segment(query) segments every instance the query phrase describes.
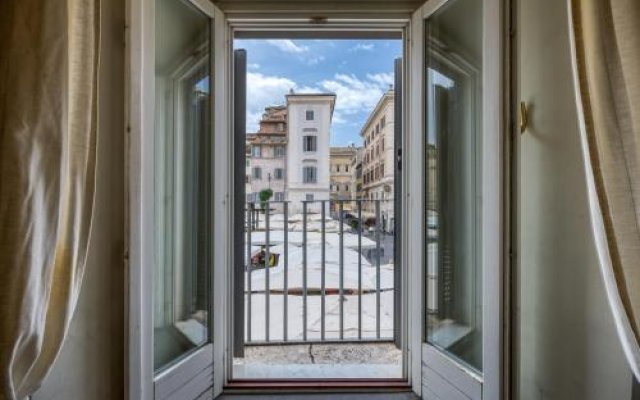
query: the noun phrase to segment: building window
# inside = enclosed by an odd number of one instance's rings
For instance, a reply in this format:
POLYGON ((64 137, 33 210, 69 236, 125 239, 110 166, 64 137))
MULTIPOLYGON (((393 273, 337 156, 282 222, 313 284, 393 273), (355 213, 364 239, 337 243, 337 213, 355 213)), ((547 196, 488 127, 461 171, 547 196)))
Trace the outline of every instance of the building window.
POLYGON ((304 136, 303 139, 303 151, 306 152, 313 152, 317 151, 317 137, 315 136, 304 136))
POLYGON ((306 110, 306 120, 309 121, 313 121, 314 119, 314 111, 312 110, 306 110))
POLYGON ((253 145, 255 146, 252 146, 252 157, 261 157, 262 153, 262 149, 261 146, 257 145, 253 145))
POLYGON ((282 168, 276 168, 274 171, 274 179, 278 180, 282 180, 283 179, 284 171, 282 168))
POLYGON ((306 194, 306 201, 314 201, 314 195, 312 194, 306 194))
POLYGON ((283 132, 284 130, 284 123, 278 123, 277 128, 277 129, 279 132, 283 132))
POLYGON ((336 165, 336 172, 340 172, 340 165, 338 165, 340 164, 336 165))
POLYGON ((381 128, 384 128, 386 124, 386 118, 384 115, 381 119, 380 124, 381 128))
POLYGON ((253 179, 257 180, 261 180, 262 178, 262 169, 259 167, 254 167, 252 177, 253 175, 253 179))
POLYGON ((303 167, 303 182, 306 183, 316 183, 317 181, 317 168, 312 166, 308 166, 310 167, 303 167))
POLYGON ((275 157, 284 157, 286 151, 284 146, 276 146, 274 150, 275 157))
POLYGON ((349 192, 349 185, 345 185, 345 191, 348 192, 349 192))
POLYGON ((276 192, 274 195, 274 200, 278 202, 284 201, 284 192, 276 192))
POLYGON ((345 172, 349 172, 349 165, 347 165, 349 164, 345 165, 345 172))

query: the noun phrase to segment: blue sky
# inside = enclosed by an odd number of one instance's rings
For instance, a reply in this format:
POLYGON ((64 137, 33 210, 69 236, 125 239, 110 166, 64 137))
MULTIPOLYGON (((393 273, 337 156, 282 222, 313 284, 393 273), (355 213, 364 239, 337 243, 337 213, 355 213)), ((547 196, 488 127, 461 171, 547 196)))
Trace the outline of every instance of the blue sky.
POLYGON ((286 95, 292 87, 297 93, 324 92, 335 92, 337 97, 331 136, 331 146, 345 146, 352 142, 361 145, 359 133, 369 114, 373 109, 381 96, 393 82, 393 60, 402 55, 402 44, 400 40, 236 40, 234 44, 236 49, 246 49, 248 58, 247 93, 247 129, 249 133, 256 130, 260 116, 267 105, 284 104, 286 95))

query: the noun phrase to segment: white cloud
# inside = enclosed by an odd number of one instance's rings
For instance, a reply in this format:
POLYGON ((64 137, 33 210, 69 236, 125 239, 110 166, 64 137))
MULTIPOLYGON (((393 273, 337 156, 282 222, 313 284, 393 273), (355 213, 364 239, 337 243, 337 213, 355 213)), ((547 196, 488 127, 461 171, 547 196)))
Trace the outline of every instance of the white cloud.
POLYGON ((279 49, 280 51, 291 54, 305 64, 311 66, 316 65, 325 60, 325 56, 317 53, 318 46, 311 47, 298 44, 291 40, 287 39, 274 39, 272 40, 266 40, 267 43, 279 49))
POLYGON ((288 39, 279 39, 275 40, 267 40, 267 43, 280 49, 281 51, 294 54, 298 54, 308 52, 309 50, 308 46, 299 45, 288 39))
POLYGON ((373 51, 374 47, 374 44, 370 43, 366 44, 362 43, 358 43, 358 44, 351 48, 350 51, 354 52, 361 51, 373 51))
POLYGON ((333 122, 337 124, 350 124, 356 114, 363 113, 370 113, 373 109, 381 97, 389 88, 389 84, 393 83, 393 74, 379 73, 381 74, 367 74, 364 80, 352 74, 336 74, 333 79, 324 80, 318 83, 318 87, 302 87, 295 91, 303 93, 322 92, 331 92, 337 95, 336 103, 333 122))
POLYGON ((311 65, 316 65, 321 62, 325 60, 325 57, 322 55, 317 55, 313 56, 305 57, 304 60, 307 64, 308 65, 313 66, 311 65))
POLYGON ((288 93, 290 89, 296 87, 296 83, 290 79, 282 77, 265 75, 257 72, 247 72, 247 132, 255 132, 258 128, 260 119, 266 106, 280 104, 284 104, 284 96, 288 93))
POLYGON ((256 70, 260 69, 260 64, 256 63, 249 63, 247 66, 248 69, 251 70, 256 70))
POLYGON ((353 125, 354 117, 358 114, 363 113, 367 114, 371 112, 383 94, 389 89, 389 85, 393 83, 393 74, 389 73, 368 74, 363 77, 359 77, 353 74, 337 74, 331 79, 321 80, 316 86, 299 86, 293 81, 287 78, 275 76, 269 76, 255 72, 248 72, 247 77, 247 131, 251 132, 257 130, 260 118, 266 106, 277 104, 283 104, 286 95, 292 87, 297 93, 306 93, 331 92, 337 95, 336 104, 334 112, 333 123, 353 125))
POLYGON ((394 74, 392 73, 379 73, 377 74, 367 74, 367 78, 372 81, 373 81, 382 86, 386 86, 393 85, 394 83, 394 74))

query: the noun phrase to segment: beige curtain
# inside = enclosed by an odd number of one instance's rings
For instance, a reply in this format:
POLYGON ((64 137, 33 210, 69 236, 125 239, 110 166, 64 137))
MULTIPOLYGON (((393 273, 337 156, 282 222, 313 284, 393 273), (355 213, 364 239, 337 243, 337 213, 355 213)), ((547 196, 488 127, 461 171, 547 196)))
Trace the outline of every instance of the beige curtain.
POLYGON ((640 0, 568 0, 571 8, 572 42, 576 88, 592 224, 607 295, 624 351, 635 376, 640 380, 640 135, 640 0))
POLYGON ((96 107, 99 25, 99 0, 0 0, 0 350, 0 399, 24 399, 39 387, 56 357, 69 326, 80 288, 85 263, 93 208, 96 130, 96 107))

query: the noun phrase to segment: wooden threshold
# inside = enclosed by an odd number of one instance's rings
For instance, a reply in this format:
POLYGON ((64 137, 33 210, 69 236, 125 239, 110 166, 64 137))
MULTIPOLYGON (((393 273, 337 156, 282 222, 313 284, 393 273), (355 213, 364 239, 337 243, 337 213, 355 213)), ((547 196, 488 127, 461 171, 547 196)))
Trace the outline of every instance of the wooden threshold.
POLYGON ((293 393, 318 392, 349 392, 353 391, 362 392, 402 392, 411 391, 411 387, 406 379, 402 378, 394 379, 346 379, 334 378, 328 379, 241 379, 231 380, 224 388, 225 393, 278 393, 289 392, 293 393))

